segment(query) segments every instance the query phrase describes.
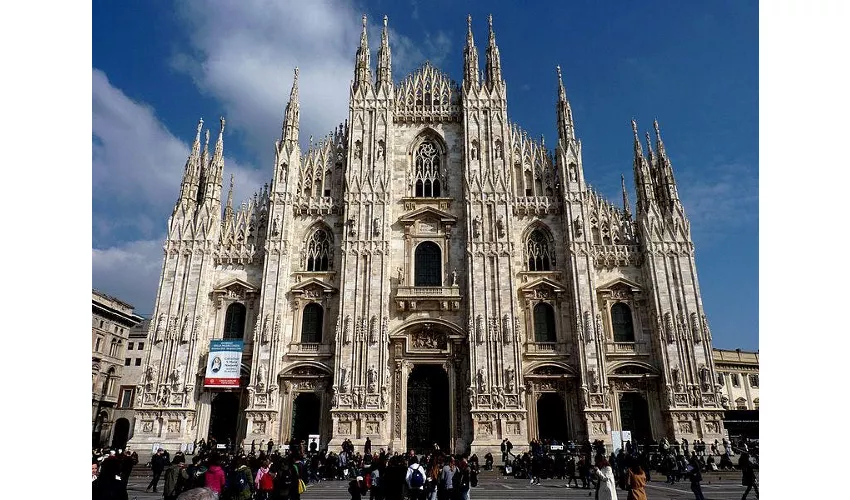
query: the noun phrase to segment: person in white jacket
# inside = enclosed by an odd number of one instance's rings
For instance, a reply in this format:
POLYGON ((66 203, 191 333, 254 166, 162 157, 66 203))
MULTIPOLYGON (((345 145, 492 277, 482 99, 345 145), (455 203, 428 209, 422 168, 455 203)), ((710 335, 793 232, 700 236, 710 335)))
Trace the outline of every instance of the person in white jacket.
POLYGON ((592 472, 598 482, 596 493, 596 500, 617 500, 616 483, 613 471, 608 461, 604 458, 600 457, 597 461, 596 466, 592 472))

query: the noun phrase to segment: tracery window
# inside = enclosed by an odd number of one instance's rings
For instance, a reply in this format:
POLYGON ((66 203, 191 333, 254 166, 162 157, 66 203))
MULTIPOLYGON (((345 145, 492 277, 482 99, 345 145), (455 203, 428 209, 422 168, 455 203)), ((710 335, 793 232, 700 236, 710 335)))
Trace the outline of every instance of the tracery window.
POLYGON ((242 339, 244 335, 246 312, 246 307, 240 303, 232 303, 227 309, 225 319, 223 338, 226 339, 242 339))
POLYGON ((433 141, 427 140, 417 147, 415 155, 415 174, 414 178, 415 186, 415 197, 441 197, 441 186, 440 182, 441 172, 441 165, 440 150, 433 141))
POLYGON ((630 308, 625 303, 617 303, 612 306, 611 311, 613 330, 614 342, 635 342, 634 330, 630 308))
POLYGON ((427 241, 418 245, 415 251, 415 273, 414 286, 442 286, 442 272, 441 251, 438 245, 432 242, 427 241))
POLYGON ((541 302, 534 307, 534 328, 535 342, 556 342, 555 319, 554 311, 551 305, 541 302))
POLYGON ((321 272, 329 270, 332 257, 331 249, 332 245, 332 241, 329 233, 324 229, 321 228, 314 231, 307 242, 306 252, 307 256, 306 261, 306 270, 309 272, 321 272))
POLYGON ((540 230, 534 230, 529 237, 526 248, 527 248, 528 268, 529 271, 551 271, 551 266, 554 262, 553 248, 550 247, 548 237, 540 230))
POLYGON ((320 304, 310 303, 304 308, 302 316, 301 333, 301 343, 320 343, 322 339, 323 315, 323 309, 320 304))

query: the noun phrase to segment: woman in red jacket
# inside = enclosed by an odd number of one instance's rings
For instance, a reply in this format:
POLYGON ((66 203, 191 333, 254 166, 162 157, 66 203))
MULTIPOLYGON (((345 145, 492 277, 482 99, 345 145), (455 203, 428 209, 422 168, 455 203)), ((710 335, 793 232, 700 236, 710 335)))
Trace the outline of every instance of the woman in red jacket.
POLYGON ((209 462, 209 467, 205 475, 205 486, 209 488, 220 497, 220 496, 225 484, 225 474, 219 463, 220 459, 219 454, 214 452, 210 455, 209 462))

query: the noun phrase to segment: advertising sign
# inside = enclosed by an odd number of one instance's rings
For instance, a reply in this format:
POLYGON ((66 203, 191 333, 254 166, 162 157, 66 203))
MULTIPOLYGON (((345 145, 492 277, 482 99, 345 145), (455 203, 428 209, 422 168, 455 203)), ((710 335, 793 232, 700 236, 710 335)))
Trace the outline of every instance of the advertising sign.
POLYGON ((234 388, 238 388, 240 380, 240 372, 243 344, 243 340, 211 340, 209 356, 207 362, 206 372, 203 387, 234 388))

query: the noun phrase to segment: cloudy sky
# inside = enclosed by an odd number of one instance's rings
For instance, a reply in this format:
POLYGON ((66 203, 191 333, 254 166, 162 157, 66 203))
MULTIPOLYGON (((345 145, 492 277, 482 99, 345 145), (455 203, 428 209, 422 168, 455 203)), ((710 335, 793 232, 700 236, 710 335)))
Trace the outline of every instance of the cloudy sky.
POLYGON ((398 81, 427 59, 459 81, 462 77, 462 52, 466 34, 466 14, 471 14, 482 67, 487 39, 487 15, 492 13, 507 87, 509 116, 533 136, 544 136, 551 148, 555 143, 556 64, 561 66, 583 150, 586 179, 611 200, 619 200, 620 173, 624 173, 631 190, 632 135, 629 120, 635 117, 642 132, 657 118, 676 172, 680 195, 691 222, 703 299, 717 347, 758 349, 758 5, 754 2, 719 1, 701 4, 658 2, 541 2, 541 9, 519 9, 511 2, 491 7, 464 1, 372 1, 116 2, 93 2, 92 93, 92 286, 132 303, 143 316, 151 312, 159 276, 166 223, 179 192, 181 172, 200 116, 216 135, 219 115, 227 118, 225 179, 235 173, 237 199, 246 199, 271 176, 272 144, 278 135, 295 65, 300 68, 301 142, 324 136, 346 117, 348 93, 363 12, 368 16, 370 44, 377 47, 383 14, 389 17, 394 79, 398 81))

